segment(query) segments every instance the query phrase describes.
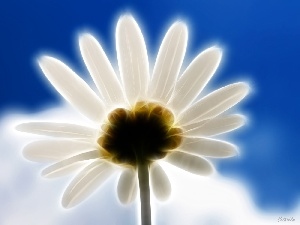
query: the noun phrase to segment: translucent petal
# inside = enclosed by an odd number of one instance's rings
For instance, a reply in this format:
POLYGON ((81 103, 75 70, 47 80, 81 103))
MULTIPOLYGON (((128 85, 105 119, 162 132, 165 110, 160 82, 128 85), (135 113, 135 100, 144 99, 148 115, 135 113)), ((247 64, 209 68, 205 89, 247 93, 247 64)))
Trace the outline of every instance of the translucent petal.
POLYGON ((156 99, 160 100, 165 103, 167 103, 170 97, 173 92, 174 85, 182 64, 183 59, 185 54, 188 36, 187 29, 186 25, 180 22, 175 22, 171 27, 164 38, 160 47, 159 51, 154 68, 153 75, 149 90, 149 95, 156 99))
POLYGON ((73 124, 64 123, 42 122, 31 122, 27 123, 19 124, 16 128, 18 131, 36 134, 62 138, 93 138, 97 134, 97 130, 92 128, 87 127, 73 124))
POLYGON ((132 16, 126 15, 120 18, 117 25, 116 34, 116 44, 118 61, 120 72, 121 77, 123 82, 125 91, 128 99, 130 103, 134 103, 139 97, 144 97, 146 92, 149 79, 149 66, 147 52, 146 47, 143 36, 138 25, 132 16))
POLYGON ((73 140, 41 140, 30 143, 24 147, 23 153, 24 157, 28 159, 29 160, 39 162, 51 162, 64 159, 70 156, 83 152, 90 150, 95 149, 95 147, 92 143, 73 140))
POLYGON ((105 53, 100 45, 97 41, 92 35, 88 34, 81 35, 79 40, 80 48, 81 53, 85 63, 99 91, 102 95, 107 104, 117 103, 124 102, 124 100, 122 91, 121 86, 114 71, 112 66, 109 61, 105 53))
POLYGON ((86 163, 85 161, 79 161, 77 162, 64 167, 52 174, 42 175, 43 177, 48 178, 56 178, 60 177, 67 176, 73 173, 77 173, 86 163))
POLYGON ((60 94, 72 105, 77 109, 84 115, 90 119, 94 121, 100 121, 104 113, 104 106, 102 102, 98 97, 84 81, 68 67, 60 61, 54 58, 47 56, 43 56, 37 60, 43 72, 47 78, 60 94))
POLYGON ((113 172, 113 167, 109 164, 101 160, 97 160, 86 167, 77 175, 69 185, 65 191, 62 199, 62 203, 63 207, 68 208, 73 207, 81 202, 87 198, 98 188, 106 181, 113 172))
POLYGON ((234 83, 219 89, 211 93, 200 100, 194 104, 181 114, 179 120, 182 126, 198 122, 203 120, 212 118, 220 114, 236 104, 244 98, 248 94, 249 90, 249 86, 245 83, 239 82, 241 83, 234 83))
POLYGON ((244 125, 245 123, 245 117, 244 117, 240 115, 229 115, 225 116, 221 116, 206 120, 196 123, 185 126, 183 126, 184 132, 184 136, 189 137, 203 137, 212 136, 228 132, 238 128, 244 125))
POLYGON ((117 191, 119 199, 123 204, 127 204, 131 202, 135 199, 137 192, 137 172, 132 169, 127 169, 123 171, 120 177, 118 182, 117 191))
POLYGON ((151 189, 158 200, 164 201, 168 199, 171 193, 171 184, 165 172, 159 164, 154 162, 154 163, 151 164, 150 169, 151 189))
POLYGON ((42 176, 49 178, 59 177, 60 176, 65 174, 65 170, 67 169, 75 163, 87 160, 99 158, 100 156, 100 151, 98 150, 92 150, 94 151, 85 152, 74 156, 56 163, 46 168, 42 171, 42 176))
POLYGON ((204 138, 185 138, 180 148, 180 150, 185 152, 204 156, 220 158, 223 158, 235 156, 237 153, 237 147, 227 142, 212 139, 204 138))
POLYGON ((184 110, 199 94, 208 82, 212 76, 215 72, 220 62, 222 53, 221 54, 221 50, 215 47, 213 47, 206 50, 197 56, 191 63, 180 78, 176 84, 173 96, 169 104, 178 112, 184 110))
POLYGON ((213 167, 206 159, 193 155, 188 154, 183 152, 179 152, 177 151, 170 154, 170 155, 166 157, 166 161, 170 163, 179 168, 191 173, 199 175, 205 175, 203 176, 210 175, 213 171, 213 167))

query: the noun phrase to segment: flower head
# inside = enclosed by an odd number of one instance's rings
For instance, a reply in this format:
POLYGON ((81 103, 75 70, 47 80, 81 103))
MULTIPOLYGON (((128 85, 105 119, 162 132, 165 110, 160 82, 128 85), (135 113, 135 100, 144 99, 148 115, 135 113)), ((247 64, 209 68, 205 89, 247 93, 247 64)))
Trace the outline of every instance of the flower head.
POLYGON ((142 164, 149 165, 151 188, 156 197, 162 200, 167 198, 171 191, 171 185, 159 162, 163 160, 189 172, 201 175, 207 175, 213 172, 213 166, 205 157, 224 158, 234 156, 237 151, 235 146, 227 142, 210 138, 213 136, 233 130, 244 124, 244 118, 240 115, 223 115, 222 113, 236 104, 246 96, 249 90, 248 85, 241 82, 228 85, 211 93, 197 101, 197 97, 215 72, 221 59, 221 49, 214 47, 210 48, 201 53, 195 58, 178 78, 179 73, 185 53, 187 42, 187 29, 185 24, 181 22, 174 23, 169 29, 162 42, 154 67, 152 76, 149 72, 149 65, 146 47, 143 36, 135 20, 128 14, 119 19, 116 31, 116 44, 119 69, 121 80, 116 74, 99 43, 91 34, 80 35, 79 42, 81 54, 89 72, 99 92, 99 96, 90 88, 88 84, 63 63, 57 59, 49 56, 43 56, 37 60, 43 72, 52 85, 71 105, 85 116, 94 122, 94 127, 66 123, 38 122, 22 123, 16 128, 20 131, 54 137, 29 143, 24 150, 25 157, 33 161, 58 161, 43 170, 42 174, 47 177, 56 177, 71 171, 83 162, 87 165, 77 175, 65 190, 62 202, 64 207, 72 207, 79 203, 86 198, 104 182, 114 172, 116 167, 123 169, 118 183, 118 195, 121 202, 126 203, 132 201, 135 197, 137 189, 137 167, 142 164))

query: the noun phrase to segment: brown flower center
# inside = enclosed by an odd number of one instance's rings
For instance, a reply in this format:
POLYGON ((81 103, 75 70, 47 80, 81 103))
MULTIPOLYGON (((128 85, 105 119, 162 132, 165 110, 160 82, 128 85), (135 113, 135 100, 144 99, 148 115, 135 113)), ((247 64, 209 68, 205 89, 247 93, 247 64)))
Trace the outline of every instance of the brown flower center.
POLYGON ((104 149, 101 149, 103 157, 119 164, 124 164, 136 167, 140 163, 150 163, 155 160, 165 157, 169 151, 176 148, 181 144, 182 138, 181 134, 182 130, 174 125, 174 117, 171 111, 156 103, 143 102, 139 102, 130 110, 119 108, 113 110, 108 116, 108 123, 103 126, 103 135, 98 140, 99 145, 104 149))

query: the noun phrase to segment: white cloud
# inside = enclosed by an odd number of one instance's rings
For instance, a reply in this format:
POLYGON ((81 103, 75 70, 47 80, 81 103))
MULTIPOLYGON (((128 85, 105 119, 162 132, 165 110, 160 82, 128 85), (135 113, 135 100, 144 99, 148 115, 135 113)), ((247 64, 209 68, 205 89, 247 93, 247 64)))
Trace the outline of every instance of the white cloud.
MULTIPOLYGON (((19 134, 12 129, 20 121, 39 120, 57 118, 71 122, 72 120, 82 121, 82 119, 77 120, 77 116, 65 106, 59 108, 48 110, 35 115, 19 117, 15 114, 5 115, 1 121, 0 142, 0 224, 7 225, 18 225, 22 224, 39 225, 62 225, 108 224, 139 224, 138 219, 139 208, 138 200, 128 206, 121 206, 117 201, 115 190, 117 174, 113 177, 96 193, 89 199, 73 209, 67 211, 60 206, 60 199, 65 187, 72 177, 65 177, 53 180, 47 180, 40 177, 39 173, 44 165, 33 163, 22 158, 21 153, 22 146, 33 138, 29 135, 19 134)), ((300 206, 290 212, 264 212, 256 208, 252 201, 248 187, 240 180, 230 180, 217 175, 210 177, 199 177, 182 171, 167 164, 163 164, 172 182, 173 190, 171 198, 167 202, 161 203, 152 198, 154 225, 180 225, 184 224, 193 225, 227 225, 254 224, 259 225, 278 224, 278 217, 294 218, 296 222, 300 220, 300 206)))
POLYGON ((172 181, 173 189, 173 194, 171 199, 161 207, 157 216, 165 217, 166 222, 160 224, 173 224, 177 225, 181 224, 198 225, 234 225, 247 224, 265 225, 278 223, 278 217, 284 217, 288 218, 292 217, 298 221, 300 221, 299 213, 300 211, 300 206, 292 212, 284 213, 279 211, 275 212, 264 212, 255 207, 250 194, 249 190, 241 180, 232 180, 222 177, 217 174, 211 177, 200 177, 187 173, 165 163, 165 166, 172 181))

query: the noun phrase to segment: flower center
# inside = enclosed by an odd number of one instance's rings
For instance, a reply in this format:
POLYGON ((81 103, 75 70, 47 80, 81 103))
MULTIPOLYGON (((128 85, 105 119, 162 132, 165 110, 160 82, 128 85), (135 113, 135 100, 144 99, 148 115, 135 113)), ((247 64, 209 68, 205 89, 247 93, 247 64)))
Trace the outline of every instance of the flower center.
POLYGON ((171 111, 156 103, 146 102, 139 102, 130 110, 119 108, 113 110, 108 116, 108 123, 103 126, 103 135, 98 140, 98 144, 104 149, 101 149, 103 157, 119 164, 126 164, 134 167, 141 163, 150 163, 155 160, 165 157, 169 151, 176 148, 181 144, 182 138, 181 136, 182 130, 174 125, 174 117, 171 111))

